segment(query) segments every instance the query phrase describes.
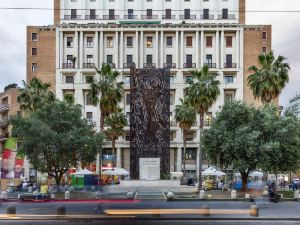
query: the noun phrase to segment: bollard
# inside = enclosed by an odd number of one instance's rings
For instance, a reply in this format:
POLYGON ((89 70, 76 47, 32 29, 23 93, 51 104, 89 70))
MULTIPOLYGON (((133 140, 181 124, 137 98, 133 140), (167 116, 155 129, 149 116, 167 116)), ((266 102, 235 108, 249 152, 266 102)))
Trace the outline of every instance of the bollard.
POLYGON ((67 191, 65 193, 65 200, 69 200, 70 198, 70 193, 71 192, 67 191))
POLYGON ((4 191, 1 193, 2 197, 2 198, 4 201, 8 199, 8 196, 6 191, 4 191))
POLYGON ((66 207, 62 205, 61 205, 57 207, 57 216, 65 216, 66 214, 66 207))
POLYGON ((236 190, 232 190, 231 193, 231 199, 236 199, 237 198, 237 194, 236 190))
POLYGON ((199 199, 205 199, 205 191, 203 190, 201 190, 199 194, 199 199))
POLYGON ((28 192, 31 193, 33 192, 33 187, 30 186, 28 189, 28 192))
POLYGON ((250 216, 254 217, 258 217, 259 215, 259 209, 257 205, 251 205, 250 210, 250 216))
POLYGON ((297 202, 299 199, 299 193, 300 195, 299 190, 295 190, 294 194, 294 198, 297 202))
POLYGON ((16 207, 14 206, 8 206, 6 210, 6 213, 8 217, 15 217, 16 215, 16 207))
POLYGON ((203 214, 202 215, 206 217, 209 217, 210 215, 210 209, 208 205, 203 205, 201 208, 203 212, 203 214))
POLYGON ((166 197, 167 197, 168 202, 169 201, 171 201, 175 200, 175 194, 172 192, 168 192, 166 197))

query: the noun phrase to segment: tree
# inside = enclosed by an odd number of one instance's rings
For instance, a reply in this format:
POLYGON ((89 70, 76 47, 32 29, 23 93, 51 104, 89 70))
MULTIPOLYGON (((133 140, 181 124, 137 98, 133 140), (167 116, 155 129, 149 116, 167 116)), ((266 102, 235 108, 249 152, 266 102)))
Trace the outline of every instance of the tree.
POLYGON ((36 78, 32 78, 32 80, 27 85, 25 81, 22 81, 25 88, 21 89, 20 94, 17 98, 18 103, 20 103, 20 108, 22 111, 29 112, 35 112, 46 104, 50 103, 55 101, 55 96, 52 92, 48 90, 51 84, 43 83, 40 79, 36 78))
POLYGON ((12 88, 18 88, 18 84, 14 83, 13 83, 11 84, 10 84, 4 87, 4 91, 6 91, 12 88))
POLYGON ((38 170, 43 173, 47 173, 51 177, 55 179, 57 186, 61 183, 62 176, 71 168, 77 166, 79 161, 89 163, 94 160, 97 153, 102 147, 104 138, 102 134, 96 133, 92 126, 88 124, 86 120, 82 119, 81 106, 70 104, 66 102, 56 101, 46 105, 40 109, 23 117, 19 116, 15 116, 11 120, 13 127, 13 135, 22 143, 18 151, 26 156, 31 164, 38 170))
MULTIPOLYGON (((192 106, 200 116, 200 122, 199 131, 201 137, 204 124, 204 117, 205 113, 207 113, 209 109, 217 99, 220 93, 219 87, 220 83, 217 79, 218 74, 213 72, 209 72, 209 67, 206 65, 199 70, 195 70, 191 72, 193 79, 188 81, 188 86, 185 91, 185 93, 189 100, 192 106)), ((198 189, 201 190, 202 188, 202 149, 201 138, 200 136, 199 145, 199 157, 198 155, 199 161, 199 184, 198 189)))
POLYGON ((121 109, 119 109, 115 112, 114 112, 107 117, 105 119, 105 124, 109 126, 109 127, 105 132, 112 142, 112 154, 114 157, 115 153, 115 143, 119 136, 123 135, 124 133, 124 128, 127 124, 127 120, 125 115, 122 113, 121 109))
POLYGON ((296 168, 299 164, 299 150, 300 146, 299 141, 299 122, 291 124, 293 118, 281 118, 278 114, 276 108, 268 105, 261 109, 257 109, 240 102, 227 102, 214 120, 210 129, 204 131, 203 138, 203 143, 204 149, 210 161, 215 165, 225 168, 231 166, 236 170, 240 172, 243 183, 243 189, 245 191, 249 174, 257 169, 262 169, 267 172, 272 172, 285 171, 289 168, 296 168))
POLYGON ((178 123, 179 121, 179 127, 181 128, 184 142, 183 163, 183 169, 184 179, 186 176, 186 132, 192 127, 196 120, 196 112, 192 106, 191 106, 189 101, 180 99, 181 103, 181 104, 176 106, 175 113, 175 118, 178 123))
POLYGON ((278 56, 276 59, 272 50, 268 53, 259 54, 258 58, 259 68, 255 66, 251 66, 248 70, 254 73, 248 76, 248 82, 253 92, 253 94, 256 99, 259 98, 264 104, 271 103, 274 99, 278 98, 279 95, 288 82, 289 80, 289 75, 288 75, 290 68, 289 64, 284 62, 286 58, 282 56, 278 56))

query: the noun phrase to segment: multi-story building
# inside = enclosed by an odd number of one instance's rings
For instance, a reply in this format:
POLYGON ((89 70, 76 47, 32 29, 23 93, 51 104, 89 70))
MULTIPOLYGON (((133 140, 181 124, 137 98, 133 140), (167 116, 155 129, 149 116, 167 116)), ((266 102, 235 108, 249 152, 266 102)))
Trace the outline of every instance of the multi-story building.
POLYGON ((300 95, 297 94, 295 97, 290 100, 288 104, 285 108, 285 111, 289 111, 296 115, 300 120, 300 95))
MULTIPOLYGON (((139 68, 158 68, 169 67, 171 72, 171 104, 170 109, 171 131, 170 135, 171 139, 170 159, 171 171, 182 171, 182 156, 183 141, 181 131, 174 119, 175 107, 183 96, 183 91, 186 86, 186 80, 191 78, 190 70, 196 69, 206 65, 219 74, 221 94, 205 118, 205 125, 209 126, 213 115, 221 108, 225 101, 242 100, 254 105, 262 104, 253 98, 252 92, 247 84, 248 68, 253 65, 257 65, 257 56, 261 53, 271 50, 271 26, 261 25, 245 25, 245 0, 94 0, 54 0, 54 25, 42 27, 27 27, 27 79, 36 76, 45 81, 50 82, 58 98, 63 99, 65 95, 72 95, 76 102, 83 106, 83 115, 99 129, 100 123, 100 116, 99 107, 94 107, 89 100, 88 93, 90 79, 96 75, 94 67, 100 67, 104 63, 110 64, 114 69, 119 71, 122 75, 121 79, 125 82, 125 95, 121 105, 128 118, 130 114, 130 67, 133 63, 139 68)), ((199 174, 198 146, 199 134, 198 130, 199 120, 188 133, 188 142, 186 158, 186 169, 191 174, 199 174)), ((129 170, 130 159, 129 127, 126 127, 126 134, 117 140, 117 166, 129 170)), ((103 154, 111 155, 111 151, 108 144, 103 154)))

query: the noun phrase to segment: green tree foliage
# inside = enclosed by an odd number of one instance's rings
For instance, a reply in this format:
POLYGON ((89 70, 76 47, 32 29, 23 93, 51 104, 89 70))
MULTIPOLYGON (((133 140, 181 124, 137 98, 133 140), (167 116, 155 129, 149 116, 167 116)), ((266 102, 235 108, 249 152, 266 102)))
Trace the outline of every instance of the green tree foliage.
POLYGON ((12 88, 18 88, 18 84, 14 83, 10 84, 5 87, 4 86, 4 91, 6 91, 12 88))
POLYGON ((29 112, 34 112, 43 107, 44 105, 55 101, 55 95, 50 91, 49 90, 50 84, 44 83, 39 79, 37 78, 32 78, 32 80, 27 85, 25 81, 23 81, 24 88, 20 90, 20 94, 17 99, 18 103, 20 103, 20 108, 22 111, 29 112))
POLYGON ((240 172, 243 180, 243 187, 245 190, 249 174, 257 169, 262 169, 267 172, 275 173, 291 171, 298 167, 300 158, 299 154, 300 144, 299 136, 300 126, 296 118, 290 116, 282 117, 279 116, 275 107, 267 106, 261 109, 257 109, 240 102, 229 102, 224 105, 222 110, 214 120, 210 129, 204 131, 203 140, 204 150, 208 156, 209 160, 214 164, 224 168, 231 166, 236 170, 240 172))
POLYGON ((13 125, 13 135, 21 142, 21 146, 18 151, 23 154, 26 155, 32 165, 39 171, 47 174, 55 179, 57 184, 60 184, 62 176, 67 172, 69 168, 76 167, 79 161, 89 163, 95 160, 95 156, 102 147, 104 136, 95 132, 92 126, 88 125, 87 121, 81 118, 82 115, 80 106, 62 102, 56 101, 46 105, 40 109, 23 117, 17 116, 12 118, 11 122, 13 125))
POLYGON ((289 64, 284 62, 286 58, 282 56, 275 57, 272 51, 268 53, 259 54, 258 58, 259 68, 255 66, 251 66, 248 71, 254 72, 248 78, 248 82, 253 92, 254 98, 258 98, 264 103, 269 103, 276 99, 279 95, 288 82, 289 80, 289 75, 288 75, 290 68, 289 64))

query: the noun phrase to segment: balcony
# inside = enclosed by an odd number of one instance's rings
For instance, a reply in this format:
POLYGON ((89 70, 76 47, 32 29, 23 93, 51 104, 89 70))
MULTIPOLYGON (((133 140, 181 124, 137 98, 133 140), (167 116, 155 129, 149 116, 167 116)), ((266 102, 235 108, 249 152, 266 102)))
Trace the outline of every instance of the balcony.
POLYGON ((103 20, 117 20, 121 17, 119 15, 103 15, 103 20))
POLYGON ((114 63, 104 63, 104 65, 110 65, 111 68, 116 68, 116 64, 114 63))
POLYGON ((9 122, 9 121, 6 117, 5 119, 1 119, 0 122, 0 128, 4 128, 8 126, 9 122))
POLYGON ((168 19, 166 20, 170 19, 168 20, 172 19, 176 19, 176 16, 174 15, 164 15, 163 14, 162 19, 168 19))
POLYGON ((86 15, 85 18, 85 20, 98 20, 99 19, 99 15, 86 15))
POLYGON ((213 14, 205 15, 202 14, 200 17, 200 19, 205 20, 214 20, 214 15, 213 14))
POLYGON ((235 20, 236 18, 235 14, 228 14, 227 17, 225 15, 221 14, 219 14, 218 17, 219 20, 235 20))
POLYGON ((74 69, 75 68, 75 64, 73 63, 63 63, 62 68, 67 69, 74 69))
POLYGON ((87 118, 87 123, 90 125, 95 127, 96 126, 96 122, 92 120, 94 119, 91 118, 87 118))
POLYGON ((10 109, 10 105, 6 103, 4 104, 0 104, 0 112, 4 112, 9 110, 10 109))
POLYGON ((156 19, 157 20, 158 19, 158 15, 143 15, 142 14, 141 19, 145 20, 149 20, 156 19))
POLYGON ((65 15, 64 18, 64 20, 80 20, 81 19, 81 15, 65 15))
POLYGON ((224 68, 237 68, 237 64, 235 63, 224 63, 224 68))
POLYGON ((156 64, 154 63, 144 63, 143 67, 146 68, 156 68, 156 64))
POLYGON ((195 15, 180 15, 180 19, 183 20, 194 20, 198 17, 195 15))
POLYGON ((94 69, 95 67, 95 63, 83 63, 83 68, 87 68, 94 69))
POLYGON ((210 68, 216 68, 216 63, 204 63, 204 65, 206 65, 210 68))
POLYGON ((123 66, 124 69, 129 69, 127 68, 135 67, 135 63, 124 63, 123 66))
POLYGON ((183 68, 196 68, 196 63, 184 63, 183 68))
POLYGON ((164 63, 163 66, 165 68, 172 68, 172 69, 176 68, 176 63, 164 63))
POLYGON ((124 19, 127 19, 132 20, 130 19, 134 20, 137 19, 137 15, 124 15, 124 19))

